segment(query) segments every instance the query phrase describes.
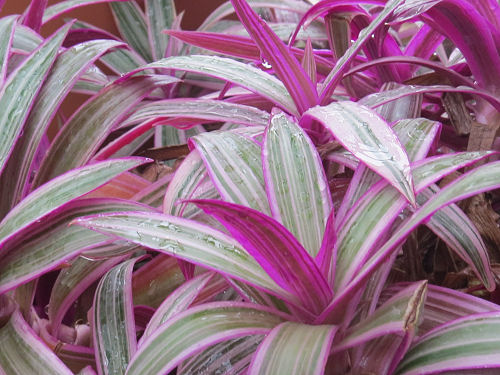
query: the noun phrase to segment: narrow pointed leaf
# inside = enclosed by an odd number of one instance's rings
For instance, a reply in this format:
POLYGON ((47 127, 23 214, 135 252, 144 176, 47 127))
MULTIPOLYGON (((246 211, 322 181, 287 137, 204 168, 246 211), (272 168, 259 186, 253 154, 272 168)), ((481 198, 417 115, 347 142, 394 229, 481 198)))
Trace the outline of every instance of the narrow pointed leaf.
POLYGON ((12 315, 7 324, 0 329, 0 344, 2 348, 0 352, 0 372, 7 375, 22 374, 33 374, 40 373, 40 369, 43 369, 43 373, 49 375, 72 375, 73 373, 56 355, 48 346, 46 346, 24 319, 18 309, 12 315))
POLYGON ((249 207, 262 212, 269 214, 269 207, 264 186, 264 179, 260 155, 261 149, 255 142, 245 137, 229 132, 209 132, 193 137, 190 142, 194 145, 201 155, 212 181, 224 200, 249 207))
POLYGON ((37 169, 32 164, 38 147, 56 113, 58 108, 77 79, 97 58, 111 48, 119 46, 120 42, 110 41, 94 41, 78 45, 65 51, 58 56, 45 82, 23 129, 23 136, 19 139, 14 148, 10 159, 7 163, 5 171, 0 180, 0 192, 3 198, 1 205, 5 212, 21 200, 28 187, 30 170, 37 169))
POLYGON ((421 338, 408 352, 399 365, 395 373, 399 375, 423 375, 440 373, 444 371, 484 369, 500 367, 498 356, 500 349, 500 312, 493 312, 468 316, 438 327, 421 338))
POLYGON ((172 28, 172 25, 176 16, 176 10, 174 0, 147 0, 145 4, 149 39, 151 43, 153 59, 156 60, 165 57, 169 36, 162 32, 163 30, 172 28))
POLYGON ((133 49, 139 53, 147 62, 153 61, 151 49, 148 38, 147 26, 144 13, 136 2, 126 1, 120 2, 111 2, 110 5, 118 30, 123 37, 133 49))
POLYGON ((30 109, 36 96, 39 91, 44 80, 57 55, 58 51, 69 28, 69 24, 61 28, 58 32, 48 39, 36 50, 13 72, 9 76, 0 93, 0 138, 3 140, 0 143, 0 172, 4 169, 5 165, 14 145, 22 130, 30 109))
POLYGON ((222 223, 238 242, 246 249, 277 284, 297 297, 301 301, 303 308, 309 308, 313 312, 319 313, 332 296, 332 292, 313 259, 287 229, 271 218, 257 211, 242 206, 214 200, 197 200, 192 202, 222 223), (287 275, 294 275, 292 278, 287 275))
POLYGON ((13 41, 18 16, 12 16, 2 17, 0 20, 0 80, 1 87, 4 83, 6 76, 7 72, 8 58, 9 54, 13 41))
POLYGON ((134 354, 137 348, 132 296, 131 280, 133 267, 138 257, 124 262, 113 268, 101 279, 97 287, 94 301, 93 332, 97 366, 100 374, 124 374, 130 359, 134 354))
POLYGON ((303 130, 283 113, 279 113, 272 117, 264 138, 263 155, 263 163, 266 182, 266 188, 273 217, 284 225, 299 241, 313 258, 320 250, 327 219, 332 209, 330 193, 320 158, 312 142, 303 130))
POLYGON ((13 236, 16 232, 40 219, 47 214, 57 209, 64 204, 80 196, 93 190, 119 174, 144 163, 149 161, 149 159, 131 158, 118 159, 97 163, 76 169, 70 171, 52 180, 34 191, 21 201, 18 205, 13 208, 0 224, 0 244, 4 243, 9 238, 13 236))
POLYGON ((116 214, 94 216, 78 219, 74 223, 105 233, 122 238, 176 257, 185 260, 216 270, 222 273, 257 286, 263 289, 286 299, 290 299, 292 295, 276 285, 251 256, 234 240, 223 233, 201 224, 181 218, 158 214, 146 214, 135 212, 124 214, 116 214))
POLYGON ((207 284, 214 274, 210 272, 205 273, 185 282, 165 299, 155 312, 148 324, 141 339, 143 341, 152 334, 164 323, 170 318, 186 310, 193 302, 201 291, 207 284))
POLYGON ((297 107, 300 114, 319 103, 316 88, 300 64, 285 45, 272 30, 255 12, 245 0, 231 0, 232 3, 239 18, 267 61, 272 66, 274 71, 287 88, 297 107))
MULTIPOLYGON (((6 254, 0 258, 0 293, 9 290, 56 268, 67 260, 76 256, 85 250, 91 249, 103 243, 109 242, 108 238, 101 234, 79 227, 67 225, 76 217, 107 212, 138 210, 150 211, 149 207, 132 202, 107 198, 105 199, 85 199, 72 201, 56 212, 44 217, 43 221, 34 224, 16 241, 6 244, 5 249, 6 254)), ((128 244, 121 244, 122 252, 131 251, 132 247, 128 244)), ((55 320, 53 325, 58 325, 55 320)), ((76 293, 77 289, 71 291, 76 293)), ((57 296, 63 298, 62 294, 57 296)), ((52 307, 56 308, 56 303, 52 307)), ((119 247, 118 243, 115 247, 119 247)))
POLYGON ((284 320, 284 315, 275 313, 268 309, 251 304, 230 302, 226 303, 216 302, 192 308, 167 321, 164 325, 145 341, 132 360, 127 370, 126 375, 150 375, 169 372, 177 366, 184 360, 213 344, 243 336, 262 334, 266 333, 284 320))
POLYGON ((306 112, 305 115, 322 123, 336 138, 344 147, 350 151, 370 168, 383 177, 406 197, 410 203, 415 204, 415 194, 413 188, 413 181, 408 158, 397 137, 385 121, 369 109, 352 102, 337 102, 324 107, 315 107, 306 112))
POLYGON ((88 5, 108 2, 117 1, 128 1, 126 0, 64 0, 66 1, 61 1, 54 4, 46 8, 42 21, 43 25, 44 24, 55 18, 59 17, 59 16, 76 8, 88 5))
POLYGON ((81 106, 67 122, 53 142, 43 161, 34 183, 35 187, 73 168, 79 167, 89 161, 115 125, 123 118, 130 109, 134 105, 155 88, 176 81, 176 79, 167 76, 163 77, 154 77, 138 76, 108 86, 81 106), (73 156, 70 158, 64 156, 69 154, 73 156))
POLYGON ((254 67, 231 59, 214 56, 198 55, 190 56, 179 56, 167 58, 147 65, 143 68, 161 68, 188 71, 215 77, 228 81, 243 87, 264 97, 275 103, 293 114, 298 114, 295 105, 282 82, 277 79, 273 76, 254 67))
POLYGON ((328 357, 331 344, 338 327, 330 325, 317 325, 313 326, 289 322, 285 322, 274 328, 266 337, 260 345, 257 350, 248 371, 248 375, 283 374, 298 375, 302 374, 319 375, 323 374, 328 357))

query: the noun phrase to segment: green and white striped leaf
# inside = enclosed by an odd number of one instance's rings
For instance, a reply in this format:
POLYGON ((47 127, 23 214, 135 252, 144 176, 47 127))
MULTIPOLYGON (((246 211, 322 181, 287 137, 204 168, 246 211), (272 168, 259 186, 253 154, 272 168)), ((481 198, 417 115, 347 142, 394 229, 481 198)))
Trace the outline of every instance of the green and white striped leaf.
POLYGON ((126 375, 150 375, 169 372, 189 357, 214 344, 239 337, 266 333, 284 320, 284 316, 253 304, 229 302, 217 302, 202 305, 192 308, 180 314, 169 320, 158 330, 144 342, 131 362, 127 370, 126 375))
POLYGON ((150 44, 148 38, 148 29, 143 11, 135 1, 125 1, 123 2, 111 2, 110 5, 117 28, 126 42, 148 62, 153 61, 153 58, 150 44))
POLYGON ((44 344, 27 323, 22 316, 19 310, 15 310, 7 324, 0 328, 0 345, 2 349, 0 352, 0 373, 7 375, 31 374, 58 375, 72 375, 73 373, 56 355, 51 349, 44 344))
POLYGON ((101 232, 122 238, 176 257, 220 272, 224 274, 249 283, 287 300, 294 300, 290 293, 285 291, 275 283, 250 255, 233 239, 225 234, 207 226, 188 220, 172 216, 157 214, 145 214, 134 212, 119 214, 92 216, 75 220, 75 223, 101 232))
POLYGON ((133 267, 138 257, 124 262, 113 268, 101 279, 97 287, 94 299, 93 334, 94 338, 94 346, 96 350, 96 363, 100 374, 113 374, 120 375, 124 374, 130 360, 137 348, 131 284, 133 267))
POLYGON ((297 110, 294 103, 282 82, 273 76, 259 69, 232 59, 214 56, 200 55, 192 55, 190 56, 178 56, 166 58, 145 66, 145 68, 161 68, 188 71, 218 78, 235 84, 241 86, 266 98, 280 106, 285 110, 294 115, 298 114, 297 110))
POLYGON ((4 169, 5 165, 14 145, 22 131, 25 122, 33 102, 45 78, 57 55, 59 49, 69 29, 69 24, 61 28, 58 32, 48 39, 23 62, 9 77, 3 86, 0 93, 0 140, 0 172, 4 169))
POLYGON ((146 0, 145 5, 149 38, 152 49, 153 60, 157 60, 165 57, 165 53, 169 40, 169 36, 162 32, 166 29, 171 29, 176 13, 175 2, 172 0, 146 0))
POLYGON ((16 25, 12 44, 12 48, 28 53, 30 53, 38 47, 43 41, 39 34, 35 32, 31 29, 25 26, 17 24, 19 25, 16 25))
POLYGON ((187 309, 194 301, 202 289, 206 286, 208 282, 215 274, 211 272, 207 272, 189 280, 184 283, 168 296, 156 310, 154 314, 151 318, 140 340, 143 341, 152 334, 164 323, 170 318, 187 309))
POLYGON ((35 187, 69 170, 83 165, 90 160, 116 124, 125 116, 132 106, 139 102, 143 97, 157 87, 176 81, 176 79, 168 76, 156 77, 139 76, 116 82, 106 87, 99 93, 84 104, 79 109, 66 123, 53 142, 40 167, 34 183, 35 187))
POLYGON ((22 199, 28 184, 28 178, 37 149, 58 108, 66 97, 73 84, 84 71, 88 69, 89 65, 109 49, 119 46, 119 42, 107 40, 97 40, 78 45, 68 49, 58 56, 34 104, 23 130, 23 136, 17 142, 13 149, 9 160, 5 168, 5 172, 0 179, 0 195, 2 196, 1 211, 6 212, 22 199))
POLYGON ((16 27, 18 17, 16 14, 11 16, 3 17, 0 20, 0 87, 3 86, 6 76, 7 72, 8 60, 9 53, 13 42, 14 32, 16 27))
POLYGON ((468 316, 438 327, 421 338, 407 353, 396 370, 395 375, 419 375, 434 374, 449 371, 499 368, 500 362, 498 354, 500 350, 500 312, 493 312, 468 316))
POLYGON ((300 375, 304 374, 313 375, 320 375, 324 373, 325 367, 330 351, 330 347, 338 327, 333 325, 309 325, 290 322, 286 322, 277 326, 267 335, 259 346, 252 360, 248 373, 250 375, 272 375, 279 374, 300 375))
POLYGON ((47 214, 76 198, 91 191, 107 182, 121 173, 149 161, 149 159, 139 158, 126 158, 101 162, 75 169, 68 172, 54 179, 32 192, 10 211, 0 224, 0 244, 4 244, 6 240, 17 232, 40 219, 47 214))
POLYGON ((409 331, 415 332, 421 319, 426 296, 427 281, 420 281, 412 284, 395 295, 380 307, 370 316, 353 327, 349 328, 341 342, 335 345, 334 351, 338 351, 357 346, 367 341, 386 335, 393 333, 403 336, 409 331))
POLYGON ((320 250, 327 219, 333 207, 326 177, 324 173, 321 160, 311 140, 300 127, 283 113, 273 115, 266 133, 262 153, 262 159, 267 193, 273 217, 284 225, 301 243, 311 256, 315 257, 320 250))
POLYGON ((336 102, 323 107, 317 106, 307 111, 303 116, 317 120, 325 126, 345 148, 351 152, 371 169, 383 177, 406 197, 411 204, 415 206, 415 193, 413 187, 413 178, 408 157, 397 137, 388 124, 373 111, 353 102, 336 102))
POLYGON ((204 162, 212 181, 224 200, 246 206, 268 214, 270 213, 264 183, 261 158, 261 149, 257 144, 248 138, 231 132, 209 132, 193 137, 192 141, 204 162))
MULTIPOLYGON (((43 222, 35 224, 27 234, 22 236, 19 241, 7 244, 5 248, 6 254, 0 263, 0 294, 36 277, 44 274, 55 268, 68 259, 74 257, 85 250, 91 249, 103 243, 109 242, 108 237, 96 232, 81 227, 68 225, 75 217, 110 212, 137 210, 149 211, 148 207, 132 202, 115 199, 83 199, 70 202, 54 215, 44 218, 43 222)), ((130 252, 133 248, 127 243, 121 244, 121 252, 130 252)), ((57 304, 50 304, 50 308, 59 308, 57 304)), ((114 244, 115 251, 119 248, 120 244, 114 244)), ((62 298, 63 294, 56 295, 62 298)), ((55 321, 52 325, 57 325, 55 321)))

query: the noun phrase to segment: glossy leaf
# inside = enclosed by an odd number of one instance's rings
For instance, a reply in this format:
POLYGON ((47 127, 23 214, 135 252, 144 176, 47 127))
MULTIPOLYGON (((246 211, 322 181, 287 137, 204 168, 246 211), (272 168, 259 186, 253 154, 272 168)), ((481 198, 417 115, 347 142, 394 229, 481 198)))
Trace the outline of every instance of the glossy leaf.
POLYGON ((93 329, 94 345, 96 352, 96 362, 100 374, 124 374, 130 359, 134 354, 137 347, 132 298, 131 278, 134 265, 139 258, 135 258, 124 262, 112 268, 100 281, 95 292, 94 303, 93 329))
POLYGON ((404 195, 410 203, 415 204, 415 194, 413 188, 413 180, 408 158, 397 137, 385 121, 369 109, 352 102, 337 102, 324 107, 315 107, 306 112, 304 116, 314 119, 322 123, 336 138, 344 147, 350 151, 370 168, 383 177, 404 195))
POLYGON ((297 375, 302 374, 320 375, 324 373, 325 366, 329 355, 329 350, 338 327, 330 325, 316 325, 314 326, 289 322, 285 322, 272 329, 270 332, 258 347, 248 371, 248 375, 283 374, 297 375))
POLYGON ((80 196, 93 190, 119 174, 144 163, 149 161, 149 159, 131 157, 131 158, 118 159, 97 163, 72 170, 52 180, 34 191, 21 201, 18 205, 13 208, 0 224, 0 243, 3 243, 22 229, 40 219, 47 214, 54 211, 64 204, 80 196))
POLYGON ((327 219, 332 209, 330 193, 320 158, 312 142, 302 129, 292 120, 283 113, 276 113, 271 119, 269 127, 265 135, 263 149, 263 163, 266 182, 266 188, 273 217, 284 225, 299 241, 313 258, 320 250, 327 219))
POLYGON ((9 77, 3 86, 0 93, 0 138, 3 140, 0 143, 0 172, 4 169, 5 165, 14 145, 22 131, 24 124, 35 99, 46 76, 56 57, 63 40, 70 26, 66 25, 48 39, 23 62, 9 77))
POLYGON ((43 369, 45 375, 72 375, 73 373, 56 355, 53 351, 46 346, 24 319, 18 309, 12 315, 7 324, 0 328, 0 344, 2 348, 0 352, 0 371, 4 374, 8 375, 21 374, 33 374, 40 373, 39 369, 43 369))
POLYGON ((246 137, 229 132, 210 132, 193 137, 191 141, 201 155, 213 183, 224 200, 249 207, 267 214, 270 212, 265 190, 261 159, 260 155, 261 151, 259 146, 254 142, 246 137))
POLYGON ((283 321, 284 316, 253 304, 231 302, 227 303, 216 302, 191 308, 169 320, 165 324, 144 342, 132 360, 126 374, 131 375, 139 374, 144 375, 163 373, 168 373, 184 360, 213 344, 243 336, 259 334, 264 334, 283 321))

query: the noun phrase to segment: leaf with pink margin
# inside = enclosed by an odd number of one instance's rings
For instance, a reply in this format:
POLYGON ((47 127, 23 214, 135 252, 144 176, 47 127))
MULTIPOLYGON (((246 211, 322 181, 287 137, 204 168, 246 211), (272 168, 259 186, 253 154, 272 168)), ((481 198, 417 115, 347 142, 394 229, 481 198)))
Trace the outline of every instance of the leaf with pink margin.
POLYGON ((301 120, 301 124, 305 123, 304 119, 309 119, 317 120, 329 130, 342 145, 375 172, 383 177, 406 197, 411 204, 415 205, 415 194, 413 186, 413 179, 409 161, 407 156, 397 137, 388 124, 370 109, 352 102, 336 102, 324 107, 317 106, 307 111, 301 120))
POLYGON ((32 0, 26 12, 23 17, 22 24, 28 27, 37 32, 40 32, 40 28, 42 23, 42 18, 46 7, 49 0, 32 0))
POLYGON ((0 344, 2 348, 0 352, 0 371, 4 374, 37 374, 42 367, 44 373, 56 375, 72 375, 73 373, 39 337, 23 318, 19 310, 15 310, 7 324, 0 329, 0 344))
POLYGON ((65 13, 70 11, 76 8, 88 5, 101 3, 105 3, 115 1, 128 1, 126 0, 64 0, 66 1, 61 1, 50 6, 46 8, 42 20, 42 24, 49 22, 49 21, 58 17, 65 13))
POLYGON ((118 159, 110 161, 104 161, 72 170, 51 180, 34 191, 27 196, 17 205, 13 208, 0 224, 0 245, 5 244, 6 240, 16 235, 16 233, 39 220, 46 215, 58 209, 63 205, 95 189, 121 173, 150 161, 149 159, 134 157, 118 159))
POLYGON ((424 222, 439 209, 457 201, 490 190, 500 187, 500 162, 497 161, 482 165, 465 174, 448 185, 421 207, 400 226, 397 230, 371 257, 364 265, 350 282, 336 297, 318 320, 323 321, 335 321, 342 316, 351 295, 357 291, 366 281, 370 277, 371 273, 379 267, 381 263, 391 256, 392 253, 418 225, 424 222))
POLYGON ((304 247, 311 256, 315 257, 319 252, 328 216, 333 208, 327 179, 324 172, 321 159, 313 143, 304 130, 293 120, 280 111, 274 111, 264 137, 262 152, 262 163, 264 172, 266 192, 273 218, 285 226, 304 247))
POLYGON ((327 220, 320 249, 316 256, 315 261, 324 276, 333 290, 335 275, 335 268, 337 261, 337 250, 335 247, 337 236, 335 226, 335 215, 333 207, 327 220))
POLYGON ((34 51, 11 73, 2 87, 0 93, 0 138, 3 140, 0 143, 0 172, 3 170, 15 144, 20 136, 29 112, 40 89, 57 55, 63 40, 66 35, 70 25, 65 25, 43 43, 34 51))
POLYGON ((151 47, 153 60, 157 60, 166 56, 167 48, 169 41, 169 36, 161 32, 166 29, 171 29, 177 14, 174 0, 145 0, 145 7, 146 21, 149 39, 151 47))
POLYGON ((191 308, 167 321, 152 335, 143 343, 129 365, 126 374, 130 375, 168 373, 185 360, 212 345, 229 340, 244 336, 266 334, 274 327, 289 317, 271 309, 248 303, 228 302, 214 302, 191 308))
POLYGON ((93 339, 96 356, 96 364, 100 374, 124 374, 131 357, 135 354, 137 347, 136 332, 133 308, 131 279, 134 265, 141 258, 134 258, 115 266, 102 277, 96 289, 93 305, 93 339))
POLYGON ((300 114, 304 112, 308 109, 318 104, 318 96, 316 88, 300 64, 290 52, 285 45, 272 30, 255 12, 244 0, 231 0, 231 1, 240 20, 254 41, 258 46, 263 56, 272 67, 275 73, 285 85, 294 101, 300 114))
POLYGON ((115 125, 120 122, 130 109, 139 102, 154 89, 177 81, 177 79, 169 76, 156 77, 138 76, 123 80, 119 82, 115 81, 88 100, 70 117, 52 143, 50 148, 44 158, 33 184, 35 188, 49 180, 71 169, 81 166, 88 162, 104 141, 115 125), (64 157, 69 154, 73 157, 64 157))
POLYGON ((39 166, 34 162, 36 153, 43 138, 59 107, 76 81, 93 62, 108 50, 121 45, 121 43, 113 41, 92 41, 87 43, 70 48, 59 54, 34 104, 23 130, 23 136, 17 142, 12 151, 11 158, 7 162, 4 173, 0 180, 0 193, 3 198, 0 205, 2 212, 7 212, 18 202, 22 199, 29 189, 29 180, 30 172, 34 172, 39 166))
POLYGON ((259 212, 246 207, 214 200, 191 200, 200 208, 223 224, 231 234, 255 259, 259 264, 277 284, 298 298, 301 302, 302 307, 310 309, 314 313, 320 313, 332 298, 332 291, 313 259, 289 231, 275 220, 259 212))
POLYGON ((0 87, 3 87, 7 75, 8 59, 12 46, 14 35, 15 30, 17 26, 17 22, 18 16, 13 15, 0 18, 0 36, 1 34, 0 43, 0 87))
POLYGON ((452 321, 436 328, 420 338, 406 354, 395 371, 396 375, 422 375, 433 374, 457 370, 485 370, 489 368, 500 368, 500 362, 498 355, 500 348, 500 312, 489 312, 491 313, 476 314, 452 321))
POLYGON ((215 274, 212 272, 207 272, 186 281, 168 296, 156 310, 154 314, 151 318, 139 342, 139 346, 161 326, 165 322, 172 317, 188 309, 198 296, 201 291, 215 274))
POLYGON ((194 221, 172 216, 153 213, 130 212, 94 215, 76 219, 74 223, 114 237, 118 237, 195 264, 211 269, 228 276, 242 281, 297 305, 297 298, 291 293, 278 286, 236 240, 221 232, 208 226, 194 221))
POLYGON ((403 22, 411 19, 416 17, 421 14, 424 13, 430 9, 435 5, 441 2, 443 0, 406 0, 394 10, 393 15, 390 21, 393 22, 403 22))
POLYGON ((285 322, 277 326, 269 332, 257 349, 248 370, 248 375, 270 375, 279 374, 300 375, 304 374, 315 375, 320 375, 324 373, 326 364, 330 353, 330 347, 337 331, 338 327, 333 325, 309 325, 291 322, 285 322))

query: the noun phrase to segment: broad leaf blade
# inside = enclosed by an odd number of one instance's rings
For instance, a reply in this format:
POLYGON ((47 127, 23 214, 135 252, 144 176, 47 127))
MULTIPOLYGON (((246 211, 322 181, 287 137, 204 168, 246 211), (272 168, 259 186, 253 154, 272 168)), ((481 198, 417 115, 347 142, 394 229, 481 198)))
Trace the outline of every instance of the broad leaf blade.
POLYGON ((257 350, 248 371, 248 375, 266 375, 283 374, 298 375, 302 374, 319 375, 324 373, 325 367, 329 354, 330 347, 338 327, 331 325, 316 325, 314 326, 289 322, 285 322, 274 328, 266 337, 260 345, 257 350))
POLYGON ((397 137, 385 121, 372 111, 367 108, 352 102, 337 102, 324 107, 315 107, 306 112, 305 116, 315 119, 320 122, 350 151, 370 168, 383 177, 404 195, 410 203, 415 204, 415 194, 413 188, 413 180, 408 158, 397 137))
POLYGON ((144 163, 149 161, 149 159, 129 157, 131 158, 118 159, 98 163, 72 170, 52 180, 34 191, 13 208, 0 224, 0 244, 3 244, 9 238, 15 235, 17 232, 40 219, 45 215, 57 209, 64 204, 80 196, 93 190, 119 174, 144 163))
POLYGON ((260 155, 261 151, 259 146, 254 142, 246 137, 229 132, 209 132, 193 137, 191 141, 199 152, 214 184, 224 200, 249 207, 267 214, 270 213, 264 186, 264 180, 260 155))
POLYGON ((175 2, 172 0, 146 0, 145 5, 149 38, 152 48, 153 59, 157 60, 166 56, 165 55, 169 39, 169 36, 162 32, 166 29, 170 29, 176 16, 175 2))
POLYGON ((70 25, 65 25, 58 32, 48 39, 23 62, 9 77, 2 89, 0 95, 0 138, 3 140, 0 143, 0 172, 4 169, 5 165, 15 143, 21 133, 33 102, 45 78, 57 55, 59 49, 70 25))
POLYGON ((192 308, 167 321, 164 325, 145 341, 132 360, 127 371, 126 375, 145 375, 163 373, 168 373, 184 360, 211 345, 238 337, 266 333, 284 320, 282 315, 265 308, 250 304, 242 303, 225 303, 217 302, 192 308))
POLYGON ((242 206, 214 200, 196 200, 192 202, 222 223, 232 235, 257 261, 261 266, 277 284, 297 297, 302 302, 302 307, 310 309, 314 313, 319 313, 332 296, 332 292, 326 280, 321 273, 313 259, 287 229, 271 218, 257 211, 242 206))
POLYGON ((124 262, 113 268, 101 279, 97 287, 94 299, 93 334, 97 365, 101 374, 124 374, 130 359, 134 354, 137 347, 133 307, 131 281, 133 267, 138 257, 124 262))
POLYGON ((0 344, 2 348, 0 352, 0 372, 7 375, 22 374, 33 374, 40 373, 40 369, 43 369, 43 373, 49 375, 72 375, 73 373, 41 340, 23 318, 19 310, 15 310, 7 324, 0 329, 0 344))
POLYGON ((283 113, 273 115, 266 133, 264 140, 262 161, 266 180, 266 188, 273 217, 284 225, 301 243, 311 256, 315 257, 320 250, 327 219, 332 209, 330 193, 320 158, 312 142, 303 130, 283 113))

